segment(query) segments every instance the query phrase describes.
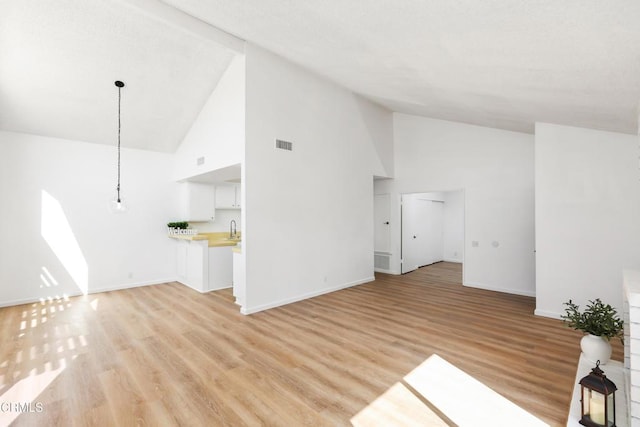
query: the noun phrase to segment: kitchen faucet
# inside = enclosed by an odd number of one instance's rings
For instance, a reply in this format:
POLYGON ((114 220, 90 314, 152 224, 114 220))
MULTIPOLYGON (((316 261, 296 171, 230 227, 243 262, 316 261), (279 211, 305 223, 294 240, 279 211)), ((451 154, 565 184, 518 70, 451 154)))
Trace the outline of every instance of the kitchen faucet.
POLYGON ((231 220, 230 223, 230 233, 229 238, 231 239, 235 237, 237 235, 236 222, 235 220, 231 220))

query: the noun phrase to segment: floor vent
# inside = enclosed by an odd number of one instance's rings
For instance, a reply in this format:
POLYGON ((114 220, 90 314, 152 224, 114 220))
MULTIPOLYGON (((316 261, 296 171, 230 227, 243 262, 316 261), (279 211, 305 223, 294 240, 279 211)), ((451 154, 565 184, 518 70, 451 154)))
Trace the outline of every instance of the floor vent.
POLYGON ((380 253, 375 253, 374 258, 374 268, 385 270, 389 270, 390 266, 390 254, 380 253))
POLYGON ((276 148, 285 150, 290 151, 292 151, 292 142, 276 139, 276 148))

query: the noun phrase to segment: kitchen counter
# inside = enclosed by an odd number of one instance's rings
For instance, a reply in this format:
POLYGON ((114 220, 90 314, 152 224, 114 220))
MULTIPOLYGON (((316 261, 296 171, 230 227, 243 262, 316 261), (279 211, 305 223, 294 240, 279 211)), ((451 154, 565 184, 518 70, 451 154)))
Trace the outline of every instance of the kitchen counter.
POLYGON ((168 234, 168 237, 181 240, 200 241, 204 240, 208 241, 208 247, 213 247, 236 246, 239 241, 240 243, 241 237, 238 233, 237 239, 229 240, 229 232, 211 232, 207 233, 200 233, 193 235, 172 234, 168 234))

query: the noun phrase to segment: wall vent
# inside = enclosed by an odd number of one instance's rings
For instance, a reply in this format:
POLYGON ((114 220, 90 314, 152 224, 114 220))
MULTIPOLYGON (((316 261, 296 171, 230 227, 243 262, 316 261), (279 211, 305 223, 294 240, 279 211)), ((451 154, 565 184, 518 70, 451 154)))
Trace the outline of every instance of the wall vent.
POLYGON ((379 269, 385 270, 389 270, 390 266, 390 256, 389 254, 381 253, 375 253, 374 258, 374 268, 379 269))
POLYGON ((284 141, 285 140, 276 139, 276 148, 285 150, 290 151, 292 151, 292 142, 284 141))

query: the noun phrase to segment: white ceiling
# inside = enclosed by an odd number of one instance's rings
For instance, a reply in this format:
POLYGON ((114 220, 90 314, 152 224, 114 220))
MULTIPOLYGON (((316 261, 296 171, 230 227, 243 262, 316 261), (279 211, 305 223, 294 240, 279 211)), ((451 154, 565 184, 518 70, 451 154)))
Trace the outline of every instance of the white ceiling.
POLYGON ((246 40, 251 41, 333 80, 396 111, 518 131, 533 132, 534 122, 540 121, 637 134, 638 106, 640 99, 640 0, 598 0, 339 0, 307 1, 279 0, 164 0, 188 13, 246 40))
POLYGON ((130 147, 172 152, 177 147, 238 48, 239 38, 251 41, 312 70, 395 111, 531 133, 536 120, 547 122, 637 134, 640 97, 640 0, 490 0, 350 0, 297 1, 289 0, 102 0, 0 0, 0 129, 108 144, 116 142, 117 78, 127 83, 122 95, 122 145, 130 147), (220 29, 239 37, 226 36, 220 29), (193 17, 217 27, 209 27, 193 17))
POLYGON ((1 0, 0 5, 0 129, 63 138, 115 145, 117 140, 117 89, 113 81, 122 80, 126 85, 122 90, 122 143, 124 147, 174 152, 228 65, 235 52, 202 36, 168 23, 153 13, 148 13, 134 6, 136 2, 105 0, 1 0))

